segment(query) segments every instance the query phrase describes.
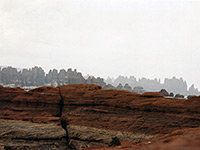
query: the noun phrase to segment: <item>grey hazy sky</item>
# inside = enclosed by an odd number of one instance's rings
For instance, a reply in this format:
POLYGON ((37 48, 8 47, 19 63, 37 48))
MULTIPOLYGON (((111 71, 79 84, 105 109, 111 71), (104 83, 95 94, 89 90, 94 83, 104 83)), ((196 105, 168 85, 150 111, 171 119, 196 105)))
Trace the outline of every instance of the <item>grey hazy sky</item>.
POLYGON ((200 1, 192 0, 0 0, 0 65, 9 65, 17 67, 25 67, 29 68, 37 65, 43 67, 46 71, 53 68, 61 69, 62 68, 76 68, 85 75, 88 74, 104 77, 110 76, 115 77, 119 75, 154 78, 171 78, 172 76, 183 77, 190 84, 195 83, 196 87, 200 88, 200 82, 199 78, 200 72, 200 1))

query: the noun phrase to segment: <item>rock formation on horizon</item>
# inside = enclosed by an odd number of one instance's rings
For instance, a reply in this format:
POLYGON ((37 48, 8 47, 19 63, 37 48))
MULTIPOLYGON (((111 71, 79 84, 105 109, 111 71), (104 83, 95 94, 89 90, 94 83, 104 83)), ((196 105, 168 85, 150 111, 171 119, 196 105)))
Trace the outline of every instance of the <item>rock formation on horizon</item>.
POLYGON ((166 78, 162 84, 160 81, 160 79, 153 79, 141 78, 137 80, 134 76, 130 76, 129 78, 125 76, 119 76, 118 78, 114 79, 109 78, 105 80, 105 82, 114 85, 116 88, 120 83, 123 87, 126 84, 130 85, 132 88, 137 87, 143 87, 145 91, 160 91, 161 89, 165 89, 170 93, 172 97, 173 93, 177 94, 188 95, 200 95, 200 93, 197 88, 193 87, 195 86, 193 85, 188 89, 186 81, 185 82, 182 78, 178 79, 175 77, 174 77, 170 79, 166 78))
POLYGON ((86 78, 83 77, 82 74, 75 69, 73 71, 70 67, 67 71, 65 69, 57 70, 55 69, 51 70, 46 74, 42 68, 36 66, 32 68, 28 69, 24 69, 20 70, 10 66, 8 67, 0 68, 0 84, 6 86, 15 87, 19 86, 20 87, 33 86, 37 87, 46 85, 47 86, 51 86, 55 87, 61 85, 78 84, 82 84, 86 83, 91 84, 96 84, 101 86, 106 89, 112 89, 116 88, 116 89, 132 91, 138 93, 144 93, 144 91, 159 91, 162 89, 166 89, 170 93, 185 95, 200 95, 200 93, 197 88, 196 89, 193 84, 187 91, 187 83, 182 78, 178 79, 174 77, 170 79, 165 79, 163 84, 157 79, 151 79, 141 78, 137 80, 134 76, 127 77, 121 76, 115 79, 109 78, 105 80, 99 77, 89 76, 86 78), (117 86, 121 84, 120 88, 117 86), (138 87, 143 87, 141 88, 138 87))
POLYGON ((91 76, 86 79, 82 76, 82 74, 75 69, 73 71, 70 67, 66 72, 65 68, 58 71, 57 69, 50 70, 46 75, 44 71, 41 67, 39 67, 35 66, 35 67, 28 69, 23 69, 18 71, 16 68, 11 67, 7 67, 2 69, 0 67, 0 84, 7 86, 13 87, 17 87, 17 86, 21 87, 32 86, 38 87, 39 86, 44 86, 44 85, 56 87, 57 86, 63 85, 78 84, 82 84, 86 83, 93 84, 101 85, 103 88, 106 84, 103 78, 97 77, 99 78, 91 77, 91 76))

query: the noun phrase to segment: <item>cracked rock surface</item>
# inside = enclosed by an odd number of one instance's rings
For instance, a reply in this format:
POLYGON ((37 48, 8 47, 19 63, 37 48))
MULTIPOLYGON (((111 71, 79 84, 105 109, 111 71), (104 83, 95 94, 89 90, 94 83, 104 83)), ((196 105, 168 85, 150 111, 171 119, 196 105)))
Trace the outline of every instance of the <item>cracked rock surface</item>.
MULTIPOLYGON (((117 136, 123 135, 120 140, 122 144, 129 141, 124 133, 128 132, 134 135, 143 135, 137 143, 141 143, 147 136, 161 137, 174 132, 177 130, 191 128, 198 128, 200 125, 200 97, 192 97, 188 99, 165 98, 157 92, 149 92, 142 94, 137 94, 132 92, 121 90, 104 90, 100 87, 102 86, 87 84, 68 85, 55 88, 51 87, 42 87, 31 90, 27 92, 20 88, 8 88, 0 86, 0 119, 4 119, 1 121, 1 138, 0 147, 5 147, 5 149, 19 149, 24 146, 24 149, 31 147, 36 150, 40 144, 41 149, 46 149, 46 147, 51 147, 48 149, 63 149, 66 145, 67 129, 69 133, 69 142, 77 149, 81 149, 95 145, 103 146, 104 145, 109 146, 109 140, 113 137, 113 131, 120 132, 120 134, 116 133, 114 135, 117 136), (14 121, 18 120, 21 125, 16 125, 14 121), (7 122, 3 120, 12 120, 7 124, 2 124, 7 122), (111 131, 111 133, 107 132, 104 135, 104 131, 111 131), (52 128, 49 126, 55 126, 52 128)), ((129 140, 138 141, 138 138, 133 139, 129 140)))

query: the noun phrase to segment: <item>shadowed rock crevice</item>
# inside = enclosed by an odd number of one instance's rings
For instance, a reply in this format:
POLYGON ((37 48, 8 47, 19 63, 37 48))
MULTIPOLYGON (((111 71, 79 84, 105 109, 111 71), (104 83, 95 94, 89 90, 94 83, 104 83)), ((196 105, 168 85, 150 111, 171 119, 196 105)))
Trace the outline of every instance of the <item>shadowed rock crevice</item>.
POLYGON ((68 147, 69 144, 69 135, 67 127, 68 123, 66 119, 61 118, 61 127, 65 130, 66 134, 66 143, 68 147))
POLYGON ((62 114, 64 105, 64 101, 61 91, 60 87, 58 87, 59 91, 60 100, 59 105, 59 114, 58 112, 57 117, 62 117, 62 114))
POLYGON ((69 147, 69 136, 67 127, 68 123, 68 121, 62 117, 63 110, 64 106, 64 99, 61 92, 61 88, 59 87, 58 86, 60 99, 59 108, 59 114, 56 116, 60 117, 61 122, 59 123, 61 123, 61 127, 65 130, 66 134, 66 146, 69 147))

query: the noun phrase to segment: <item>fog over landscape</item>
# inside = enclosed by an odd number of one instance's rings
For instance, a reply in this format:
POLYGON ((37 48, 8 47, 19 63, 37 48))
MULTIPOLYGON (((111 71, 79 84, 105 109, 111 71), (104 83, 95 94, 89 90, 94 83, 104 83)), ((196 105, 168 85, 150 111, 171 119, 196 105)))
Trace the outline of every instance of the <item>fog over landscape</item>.
POLYGON ((30 68, 34 66, 40 66, 48 73, 49 70, 54 68, 59 69, 76 68, 84 75, 88 74, 105 78, 109 76, 116 78, 120 75, 125 76, 134 76, 138 78, 146 77, 151 79, 160 78, 163 83, 165 78, 180 77, 187 81, 189 87, 193 84, 200 89, 200 83, 199 79, 200 71, 199 67, 200 45, 200 2, 192 0, 109 0, 16 0, 0 0, 0 66, 12 66, 18 68, 30 68))
POLYGON ((200 0, 0 0, 0 150, 137 150, 200 150, 200 66, 200 0))

